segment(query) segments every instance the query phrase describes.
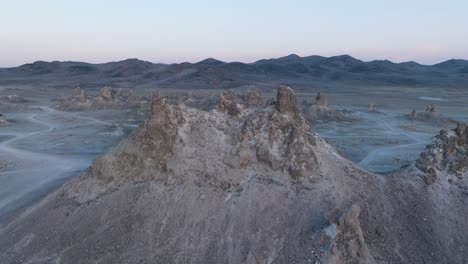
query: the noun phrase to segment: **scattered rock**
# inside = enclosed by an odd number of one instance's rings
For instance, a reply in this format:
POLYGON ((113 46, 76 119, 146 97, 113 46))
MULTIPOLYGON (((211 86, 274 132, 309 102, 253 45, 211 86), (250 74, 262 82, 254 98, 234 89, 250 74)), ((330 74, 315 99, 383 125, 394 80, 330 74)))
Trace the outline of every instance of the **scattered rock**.
POLYGON ((347 116, 346 115, 345 111, 336 110, 328 105, 328 100, 327 96, 319 92, 316 97, 314 104, 310 104, 306 101, 302 102, 302 107, 304 111, 305 116, 313 123, 315 122, 330 121, 349 122, 355 120, 347 116))
POLYGON ((315 99, 315 105, 319 107, 328 107, 328 100, 326 95, 322 94, 319 91, 315 99))
POLYGON ((25 99, 26 98, 20 96, 16 94, 11 94, 13 95, 0 96, 0 100, 6 101, 12 103, 25 103, 29 101, 25 99))
POLYGON ((434 104, 430 104, 426 106, 426 110, 424 111, 432 113, 436 112, 436 109, 434 104))
POLYGON ((122 89, 115 89, 108 87, 102 87, 95 97, 89 96, 87 92, 83 88, 77 87, 74 90, 71 96, 66 98, 59 103, 53 105, 54 108, 66 111, 76 111, 97 110, 101 109, 124 108, 139 108, 143 107, 147 104, 147 100, 143 97, 133 95, 129 92, 125 93, 122 89))

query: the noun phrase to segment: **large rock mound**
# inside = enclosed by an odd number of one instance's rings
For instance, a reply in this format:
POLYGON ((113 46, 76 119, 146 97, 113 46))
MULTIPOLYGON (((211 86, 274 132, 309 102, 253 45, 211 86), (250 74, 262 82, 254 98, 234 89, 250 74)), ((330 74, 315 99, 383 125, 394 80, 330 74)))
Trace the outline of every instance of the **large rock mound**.
POLYGON ((467 228, 452 218, 435 232, 431 232, 444 218, 440 215, 430 218, 424 214, 437 211, 432 205, 441 205, 421 194, 427 193, 410 174, 398 177, 401 181, 368 173, 337 154, 333 148, 310 131, 309 125, 298 107, 294 93, 289 87, 280 87, 274 103, 263 105, 263 99, 250 108, 245 100, 229 92, 223 93, 219 101, 219 108, 208 112, 188 107, 180 102, 174 105, 166 97, 153 96, 150 118, 112 152, 96 160, 89 169, 35 206, 25 211, 14 221, 0 227, 0 263, 268 263, 439 263, 443 262, 458 263, 466 256, 466 237, 461 235, 467 228))

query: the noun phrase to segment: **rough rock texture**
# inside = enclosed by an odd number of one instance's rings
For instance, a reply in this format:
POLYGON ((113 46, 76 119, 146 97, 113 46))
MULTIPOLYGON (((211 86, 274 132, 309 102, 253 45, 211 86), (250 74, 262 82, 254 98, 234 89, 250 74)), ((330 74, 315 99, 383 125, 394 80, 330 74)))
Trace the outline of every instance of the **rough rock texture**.
POLYGON ((73 90, 73 91, 72 95, 67 98, 66 98, 59 104, 54 107, 61 110, 70 110, 70 111, 83 109, 90 108, 92 103, 91 99, 83 88, 77 87, 73 90))
POLYGON ((279 112, 283 113, 290 112, 295 112, 299 109, 297 109, 296 97, 294 93, 290 87, 284 86, 280 86, 277 92, 277 99, 276 106, 279 112))
POLYGON ((354 204, 349 210, 341 215, 335 226, 334 234, 334 238, 331 249, 331 263, 374 263, 364 239, 363 233, 359 221, 360 207, 354 204))
POLYGON ((80 177, 74 179, 33 207, 24 211, 15 221, 0 225, 0 263, 374 263, 462 263, 467 256, 467 227, 461 216, 468 216, 461 190, 435 184, 430 191, 418 175, 418 170, 407 170, 388 178, 368 173, 337 154, 332 147, 312 133, 307 122, 295 105, 294 93, 287 88, 278 93, 277 104, 248 108, 234 94, 224 93, 218 109, 208 112, 169 102, 167 98, 159 96, 153 98, 150 118, 109 154, 97 159, 80 177), (229 113, 235 104, 235 114, 229 113), (455 212, 447 216, 447 209, 455 212))
POLYGON ((96 100, 101 103, 108 102, 113 102, 117 100, 119 100, 119 94, 121 90, 116 90, 109 87, 103 87, 101 89, 96 97, 96 100))
POLYGON ((144 107, 147 103, 144 97, 132 95, 130 92, 125 92, 121 89, 115 89, 108 87, 101 88, 95 97, 89 96, 83 88, 77 87, 74 90, 71 96, 66 98, 57 104, 53 105, 54 108, 67 111, 79 111, 92 110, 116 108, 127 107, 144 107))
POLYGON ((468 170, 468 127, 464 124, 458 123, 456 128, 450 131, 442 130, 438 136, 436 136, 432 144, 427 146, 425 152, 422 153, 421 156, 416 163, 417 168, 426 173, 426 183, 433 183, 438 174, 449 174, 461 176, 467 174, 468 170))
POLYGON ((247 107, 257 107, 266 106, 264 105, 268 102, 262 96, 260 90, 256 89, 250 89, 243 95, 243 99, 247 107))
POLYGON ((218 106, 218 110, 222 112, 226 112, 230 115, 233 116, 237 116, 241 111, 240 107, 238 104, 238 99, 236 95, 231 91, 224 91, 221 96, 219 102, 218 106))

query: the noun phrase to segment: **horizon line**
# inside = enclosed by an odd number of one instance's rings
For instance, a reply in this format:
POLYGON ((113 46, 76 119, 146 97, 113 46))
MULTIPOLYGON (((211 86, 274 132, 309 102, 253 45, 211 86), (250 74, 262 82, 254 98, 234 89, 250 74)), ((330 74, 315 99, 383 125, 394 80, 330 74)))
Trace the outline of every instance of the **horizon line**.
POLYGON ((290 57, 308 58, 309 57, 321 57, 327 59, 339 57, 349 57, 366 63, 370 62, 383 61, 387 61, 395 64, 412 63, 416 63, 423 66, 432 66, 440 64, 446 62, 456 60, 468 61, 468 59, 452 58, 447 59, 442 61, 431 64, 427 64, 423 63, 413 60, 397 62, 389 59, 382 59, 364 60, 348 54, 344 54, 329 56, 315 55, 317 54, 311 55, 301 56, 294 53, 285 56, 264 58, 257 59, 252 61, 230 60, 224 60, 218 59, 214 57, 207 57, 203 59, 197 61, 193 60, 192 61, 188 60, 179 62, 157 62, 149 60, 146 60, 135 57, 130 57, 118 60, 112 60, 101 62, 90 62, 83 60, 38 60, 13 66, 0 66, 0 68, 6 69, 19 67, 36 63, 40 62, 51 63, 57 62, 62 63, 83 63, 96 65, 101 64, 114 63, 126 61, 131 60, 136 60, 144 62, 148 62, 154 64, 161 64, 165 65, 178 64, 182 64, 186 63, 195 64, 200 63, 207 60, 214 60, 218 61, 222 63, 233 63, 254 64, 260 61, 267 60, 275 60, 290 57))

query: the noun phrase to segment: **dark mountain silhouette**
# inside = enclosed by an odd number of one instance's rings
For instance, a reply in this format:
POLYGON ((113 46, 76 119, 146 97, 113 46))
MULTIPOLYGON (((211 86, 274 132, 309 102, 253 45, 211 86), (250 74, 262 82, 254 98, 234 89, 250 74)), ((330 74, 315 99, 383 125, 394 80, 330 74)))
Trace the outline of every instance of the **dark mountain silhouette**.
POLYGON ((366 62, 347 55, 329 57, 313 56, 302 57, 292 54, 281 58, 260 60, 253 63, 231 62, 225 62, 210 58, 201 61, 197 63, 157 64, 136 59, 129 59, 121 61, 98 64, 94 64, 79 62, 49 62, 39 61, 13 68, 6 68, 0 69, 0 84, 23 83, 52 83, 58 85, 80 85, 85 87, 91 85, 115 85, 132 87, 137 86, 183 88, 233 88, 244 85, 255 84, 255 85, 285 83, 307 83, 326 84, 331 83, 361 85, 396 85, 438 87, 464 87, 468 82, 468 60, 450 60, 434 65, 424 65, 413 62, 396 63, 386 60, 377 60, 366 62))

